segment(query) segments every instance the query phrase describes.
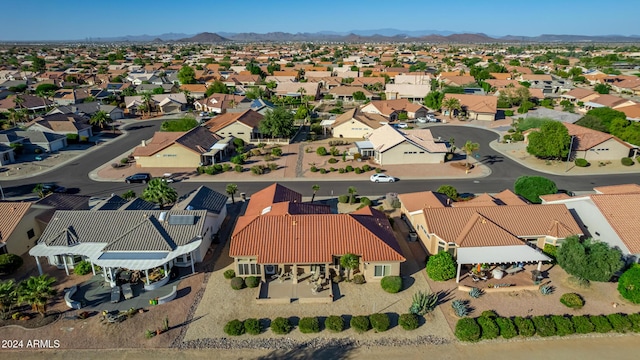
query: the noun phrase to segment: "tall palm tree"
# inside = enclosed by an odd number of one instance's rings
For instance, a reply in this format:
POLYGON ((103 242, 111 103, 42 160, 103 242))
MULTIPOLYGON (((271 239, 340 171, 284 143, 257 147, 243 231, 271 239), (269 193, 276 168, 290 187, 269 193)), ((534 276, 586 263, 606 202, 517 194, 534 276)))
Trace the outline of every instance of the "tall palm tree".
POLYGON ((468 140, 465 144, 462 149, 466 154, 466 167, 468 170, 469 166, 469 159, 473 154, 473 152, 478 150, 479 148, 479 144, 477 143, 473 143, 472 141, 468 140))
POLYGON ((232 199, 232 203, 235 203, 234 195, 236 194, 238 187, 236 184, 231 183, 226 185, 226 193, 230 195, 232 199))
POLYGON ((44 198, 45 194, 44 191, 44 187, 42 183, 38 183, 32 190, 32 194, 33 193, 37 194, 39 198, 44 198))
POLYGON ((449 117, 451 120, 453 113, 454 110, 461 110, 461 106, 460 101, 456 98, 451 97, 446 99, 442 101, 442 107, 448 110, 449 112, 449 117))
POLYGON ((30 304, 33 311, 37 311, 44 316, 46 309, 46 305, 49 299, 56 295, 56 291, 52 286, 56 281, 56 279, 45 274, 40 276, 34 277, 33 276, 22 282, 18 287, 18 302, 30 304))
POLYGON ((303 101, 304 100, 304 96, 306 93, 306 91, 304 87, 300 87, 298 90, 298 92, 300 95, 301 105, 303 101))
POLYGON ((168 186, 167 182, 160 178, 154 178, 149 181, 146 189, 144 189, 142 195, 142 199, 157 204, 162 208, 167 204, 175 203, 177 199, 177 194, 176 190, 168 186))
POLYGON ((14 109, 8 109, 8 119, 12 122, 14 127, 17 125, 18 120, 20 120, 22 115, 20 115, 22 114, 14 109))
POLYGON ((141 94, 142 99, 144 104, 146 105, 148 113, 148 116, 150 116, 152 105, 152 93, 147 91, 141 94))
POLYGON ((110 123, 112 119, 111 120, 110 116, 104 111, 101 110, 97 112, 90 118, 89 122, 91 125, 98 126, 103 130, 105 125, 110 123))
POLYGON ((8 280, 0 283, 0 308, 1 314, 0 319, 5 319, 7 314, 11 313, 12 308, 17 304, 18 300, 18 295, 14 280, 8 280))
POLYGON ((18 95, 16 95, 14 99, 14 102, 16 106, 18 106, 19 109, 22 109, 25 101, 25 99, 18 95))
POLYGON ((320 188, 321 187, 317 184, 314 184, 312 187, 313 193, 311 201, 313 203, 317 192, 320 188))
POLYGON ((357 194, 357 190, 354 186, 350 186, 348 189, 348 192, 350 196, 349 203, 352 204, 354 203, 355 199, 355 194, 357 194))
POLYGON ((359 257, 356 255, 349 253, 347 253, 340 257, 340 265, 347 270, 347 280, 349 280, 351 271, 356 269, 359 268, 359 257))

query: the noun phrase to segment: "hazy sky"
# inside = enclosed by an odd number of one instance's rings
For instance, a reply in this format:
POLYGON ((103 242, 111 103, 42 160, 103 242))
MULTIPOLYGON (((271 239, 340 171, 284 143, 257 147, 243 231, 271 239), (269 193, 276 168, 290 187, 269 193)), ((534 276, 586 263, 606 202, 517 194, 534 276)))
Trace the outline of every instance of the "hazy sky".
POLYGON ((0 40, 71 40, 92 37, 109 37, 129 35, 157 35, 169 32, 191 34, 202 32, 301 32, 366 30, 389 28, 404 30, 447 30, 455 32, 481 32, 490 35, 524 35, 533 36, 543 34, 607 35, 612 34, 627 35, 640 34, 640 26, 637 20, 638 0, 620 0, 607 3, 591 0, 544 0, 532 1, 510 0, 477 0, 439 1, 429 0, 379 1, 327 0, 322 1, 294 0, 289 1, 277 0, 229 0, 225 1, 205 0, 125 0, 90 1, 68 0, 61 1, 41 0, 20 0, 16 1, 3 1, 2 8, 0 40))

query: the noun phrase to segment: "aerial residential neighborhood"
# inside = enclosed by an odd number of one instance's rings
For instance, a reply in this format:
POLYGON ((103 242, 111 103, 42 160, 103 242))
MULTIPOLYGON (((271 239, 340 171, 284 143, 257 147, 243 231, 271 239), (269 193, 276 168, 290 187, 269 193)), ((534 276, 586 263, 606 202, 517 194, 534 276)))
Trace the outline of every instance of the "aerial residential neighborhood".
MULTIPOLYGON (((544 24, 522 19, 472 32, 440 19, 429 25, 363 23, 359 17, 380 17, 364 7, 360 16, 331 13, 324 28, 302 22, 275 24, 230 21, 232 12, 215 24, 128 22, 118 17, 121 29, 94 29, 84 19, 66 29, 44 30, 49 21, 0 35, 0 340, 9 357, 44 358, 95 357, 94 352, 134 358, 215 356, 224 359, 424 358, 428 352, 443 358, 542 358, 633 358, 640 328, 640 228, 637 218, 640 190, 640 36, 621 22, 605 36, 587 27, 568 28, 557 19, 544 24)), ((65 9, 81 18, 82 10, 44 4, 52 16, 65 9)), ((460 19, 487 11, 471 4, 460 19)), ((9 11, 24 11, 25 5, 11 3, 9 11)), ((601 15, 581 8, 586 19, 601 15)), ((318 21, 325 8, 307 16, 318 21)), ((262 15, 278 17, 267 5, 262 15)), ((283 9, 286 14, 300 14, 301 9, 283 9)), ((120 15, 108 5, 105 14, 120 15)), ((408 0, 418 10, 426 5, 408 0)))

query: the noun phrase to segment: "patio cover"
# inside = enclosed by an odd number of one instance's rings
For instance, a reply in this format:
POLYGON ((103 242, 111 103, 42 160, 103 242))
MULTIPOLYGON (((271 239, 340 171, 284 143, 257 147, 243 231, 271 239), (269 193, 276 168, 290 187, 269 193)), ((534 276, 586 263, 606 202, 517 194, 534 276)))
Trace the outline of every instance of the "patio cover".
POLYGON ((503 263, 530 262, 551 261, 552 259, 540 251, 527 245, 511 245, 509 246, 470 247, 462 247, 457 249, 457 260, 458 264, 473 264, 486 263, 490 264, 503 263))

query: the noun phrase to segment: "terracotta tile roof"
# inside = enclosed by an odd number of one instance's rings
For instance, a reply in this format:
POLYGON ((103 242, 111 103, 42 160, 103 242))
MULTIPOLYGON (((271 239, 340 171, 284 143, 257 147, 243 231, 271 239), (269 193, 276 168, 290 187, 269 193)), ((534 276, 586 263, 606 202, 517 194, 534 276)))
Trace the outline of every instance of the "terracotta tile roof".
POLYGON ((389 125, 384 125, 381 127, 374 130, 368 139, 376 150, 380 152, 386 151, 406 141, 407 141, 423 149, 432 153, 441 152, 446 152, 448 147, 443 143, 436 143, 434 140, 430 130, 426 129, 414 130, 409 130, 403 131, 395 128, 389 125))
POLYGON ((26 202, 0 202, 0 223, 0 242, 5 242, 11 235, 19 223, 30 208, 32 203, 26 202))
POLYGON ((431 191, 425 191, 423 192, 418 192, 398 194, 398 197, 405 209, 410 212, 419 211, 425 208, 440 208, 448 206, 451 201, 446 195, 431 191))
MULTIPOLYGON (((561 204, 549 205, 503 206, 477 207, 461 207, 427 208, 423 210, 429 232, 434 234, 446 241, 455 241, 459 236, 463 226, 467 225, 474 214, 478 214, 491 221, 504 230, 517 237, 529 237, 549 235, 555 220, 570 230, 572 234, 582 234, 582 231, 565 205, 561 204)), ((486 246, 492 246, 492 237, 487 237, 485 241, 486 246)))
POLYGON ((591 199, 628 249, 631 254, 636 254, 640 253, 640 236, 637 235, 640 233, 640 224, 637 219, 637 206, 640 202, 640 193, 633 194, 601 194, 591 195, 591 199))
POLYGON ((556 193, 558 194, 553 194, 543 195, 539 196, 540 198, 543 202, 547 202, 559 200, 569 199, 572 197, 567 194, 563 193, 556 193))
POLYGON ((475 78, 472 76, 463 76, 457 75, 455 76, 441 76, 441 81, 443 81, 447 84, 451 84, 453 85, 460 86, 468 84, 475 83, 475 78))
POLYGON ((603 94, 594 99, 590 100, 590 102, 602 105, 607 107, 614 108, 624 103, 630 101, 628 100, 614 95, 604 94, 603 94))
POLYGON ((334 128, 344 123, 354 120, 358 121, 371 128, 374 129, 381 127, 383 122, 388 122, 388 119, 381 115, 377 114, 367 113, 361 112, 358 108, 354 108, 346 111, 345 113, 338 116, 332 126, 334 128))
POLYGON ((613 135, 609 134, 570 123, 562 122, 563 125, 568 128, 568 133, 576 138, 573 149, 577 151, 583 151, 588 150, 612 138, 629 147, 631 147, 620 140, 613 135))
POLYGON ((460 247, 504 246, 522 245, 523 241, 507 231, 494 222, 478 213, 474 213, 455 240, 455 243, 460 247))
POLYGON ((287 202, 302 202, 302 195, 292 190, 277 183, 275 183, 251 195, 249 203, 245 212, 245 215, 259 215, 268 207, 276 203, 287 202))
POLYGON ((362 257, 362 261, 370 262, 387 261, 405 261, 388 221, 382 214, 371 215, 351 213, 353 214, 258 216, 250 216, 248 220, 239 221, 232 237, 229 253, 231 257, 256 256, 259 264, 293 264, 333 263, 333 255, 339 256, 348 253, 353 253, 362 257))
POLYGON ((566 96, 570 96, 575 98, 579 100, 595 94, 597 93, 593 90, 581 88, 575 88, 564 94, 562 95, 566 96))
POLYGON ((633 105, 621 107, 616 108, 617 111, 620 111, 624 113, 628 119, 640 119, 640 104, 633 104, 633 105))
POLYGON ((621 185, 617 185, 605 186, 595 187, 593 190, 600 194, 640 194, 640 185, 636 184, 623 184, 621 185))
POLYGON ((454 98, 458 99, 462 107, 466 107, 468 111, 472 111, 478 113, 490 113, 495 114, 497 111, 497 102, 498 98, 494 96, 473 95, 467 94, 445 94, 444 99, 454 98))
POLYGON ((366 97, 370 97, 374 95, 371 92, 367 90, 362 87, 354 86, 338 86, 329 90, 329 93, 338 96, 344 96, 346 95, 351 96, 356 92, 363 92, 366 97))
POLYGON ((147 142, 145 146, 137 146, 134 150, 132 154, 134 156, 149 156, 154 154, 166 148, 175 143, 178 138, 185 134, 185 132, 156 132, 151 140, 152 141, 147 142))
POLYGON ((228 112, 219 116, 213 118, 205 123, 205 127, 208 127, 210 132, 215 132, 219 131, 228 126, 236 122, 239 122, 253 129, 257 129, 259 123, 263 120, 264 116, 253 110, 249 109, 245 111, 240 113, 228 112))
POLYGON ((400 111, 415 112, 425 107, 419 104, 414 103, 406 99, 397 99, 393 100, 383 100, 373 101, 368 104, 374 107, 382 114, 386 116, 390 116, 393 112, 400 111))
POLYGON ((494 195, 493 196, 493 197, 504 205, 526 205, 529 203, 523 199, 510 190, 506 189, 501 192, 494 195))

